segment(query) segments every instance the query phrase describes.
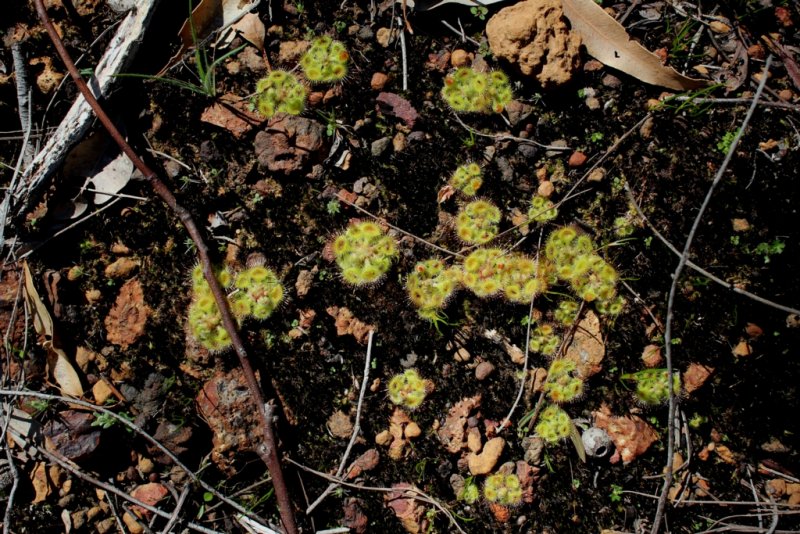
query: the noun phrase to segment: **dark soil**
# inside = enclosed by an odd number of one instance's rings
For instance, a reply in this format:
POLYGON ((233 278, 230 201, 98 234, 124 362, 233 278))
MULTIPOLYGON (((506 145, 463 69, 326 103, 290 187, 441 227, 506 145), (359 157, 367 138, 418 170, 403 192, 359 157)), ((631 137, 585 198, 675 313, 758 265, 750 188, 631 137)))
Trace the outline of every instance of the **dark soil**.
MULTIPOLYGON (((436 386, 421 407, 408 413, 423 431, 396 461, 380 446, 381 463, 352 482, 373 488, 412 483, 449 509, 465 532, 646 532, 653 519, 667 456, 667 406, 643 407, 622 375, 642 369, 641 353, 648 344, 663 346, 668 291, 678 260, 636 216, 631 237, 615 235, 614 220, 630 212, 626 182, 652 225, 680 250, 724 156, 721 139, 741 126, 749 102, 682 106, 676 100, 655 111, 644 128, 636 126, 663 90, 606 67, 580 69, 567 86, 548 93, 492 57, 487 47, 464 43, 439 22, 461 23, 467 36, 484 42, 484 22, 461 5, 408 15, 415 34, 405 34, 409 90, 403 91, 400 42, 381 47, 374 34, 392 23, 392 7, 388 2, 371 18, 367 3, 272 3, 273 21, 264 2, 256 10, 267 29, 265 51, 271 67, 293 67, 278 63, 279 43, 325 33, 345 42, 353 61, 337 96, 306 109, 302 116, 323 125, 325 147, 305 167, 286 174, 259 169, 253 143, 262 124, 240 138, 199 118, 215 100, 151 80, 123 79, 105 105, 142 155, 149 146, 187 165, 188 169, 151 153, 146 156, 203 228, 216 261, 245 264, 250 254, 261 253, 284 282, 287 298, 266 322, 246 321, 241 329, 266 395, 277 403, 282 457, 327 474, 337 469, 348 439, 331 435, 327 421, 338 409, 354 418, 367 346, 350 335, 339 335, 327 308, 343 307, 375 330, 370 381, 360 420, 362 438, 351 451, 350 462, 375 445, 375 436, 387 427, 394 407, 386 395, 387 380, 411 365, 436 386), (522 367, 481 333, 490 329, 524 349, 529 307, 459 292, 444 311, 446 322, 435 327, 419 317, 406 295, 404 280, 416 262, 437 254, 422 242, 396 232, 401 255, 381 284, 365 287, 346 286, 324 246, 352 220, 367 216, 335 198, 338 192, 350 193, 365 210, 407 232, 455 252, 462 248, 447 221, 459 209, 455 197, 439 205, 437 193, 458 164, 476 160, 485 166, 481 197, 495 202, 505 214, 501 230, 509 229, 512 209, 525 214, 538 185, 537 170, 546 168, 558 201, 628 130, 633 130, 601 163, 605 178, 581 184, 543 231, 570 224, 589 234, 637 297, 620 287, 628 302, 620 316, 600 318, 605 354, 602 371, 588 380, 584 397, 565 408, 574 419, 591 423, 592 413, 606 406, 615 415, 637 414, 657 431, 660 439, 629 464, 594 457, 583 463, 569 440, 547 446, 537 464, 532 501, 510 508, 509 522, 501 523, 486 503, 464 504, 451 486, 451 475, 470 476, 465 463, 445 450, 435 432, 456 402, 479 393, 483 398, 475 420, 481 432, 507 415, 518 391, 522 367), (532 113, 511 127, 499 116, 464 115, 461 120, 486 136, 474 136, 461 126, 438 94, 450 66, 444 54, 463 49, 511 76, 516 96, 532 113), (377 105, 369 82, 377 71, 391 76, 384 89, 409 101, 420 115, 412 129, 377 105), (406 146, 372 155, 373 142, 400 135, 406 146), (490 361, 496 369, 485 381, 475 378, 475 364, 490 361), (299 295, 294 284, 308 270, 313 278, 308 294, 299 295), (547 145, 562 139, 570 150, 550 152, 520 137, 547 145), (575 150, 590 158, 577 169, 567 164, 575 150), (470 351, 471 363, 453 358, 459 346, 470 351), (335 166, 345 149, 350 151, 349 169, 335 166), (298 329, 308 309, 316 313, 310 327, 298 329), (602 106, 591 110, 584 101, 593 91, 602 106), (329 158, 328 149, 339 136, 342 144, 329 158)), ((99 355, 79 371, 87 387, 105 379, 125 398, 108 405, 153 435, 164 422, 186 431, 183 442, 163 435, 163 442, 208 483, 275 525, 278 521, 276 501, 248 436, 219 463, 211 460, 213 430, 197 411, 196 398, 206 382, 238 367, 232 351, 210 354, 188 346, 185 322, 196 250, 178 220, 141 181, 132 180, 122 192, 147 200, 125 199, 49 241, 66 223, 56 215, 82 185, 72 176, 55 176, 35 212, 9 226, 14 239, 3 252, 11 271, 19 254, 40 245, 28 259, 39 292, 51 306, 63 349, 72 357, 80 346, 99 355), (105 322, 124 282, 135 276, 142 285, 150 312, 144 333, 125 348, 108 342, 105 322), (104 269, 119 257, 112 246, 123 243, 140 267, 122 279, 108 278, 104 269)), ((800 474, 798 400, 800 331, 796 317, 726 289, 688 268, 679 281, 672 325, 672 365, 681 372, 696 362, 715 369, 703 387, 677 399, 684 422, 677 449, 689 463, 676 478, 689 482, 683 500, 780 502, 779 508, 716 504, 669 504, 662 532, 699 532, 731 524, 767 531, 777 509, 779 532, 800 530, 789 496, 769 492, 773 480, 796 481, 800 474), (751 354, 733 355, 744 340, 751 354)), ((725 281, 787 307, 800 305, 796 168, 800 167, 799 108, 758 106, 700 224, 690 259, 725 281), (734 228, 734 219, 746 219, 749 229, 734 228)), ((61 531, 65 510, 79 532, 112 531, 123 512, 121 500, 113 511, 89 482, 65 473, 51 481, 51 493, 39 499, 32 478, 38 461, 10 448, 20 476, 9 532, 61 531)), ((189 480, 140 437, 117 425, 99 429, 99 445, 76 465, 82 470, 127 492, 149 480, 182 490, 189 480), (152 471, 142 472, 142 458, 156 461, 152 471)), ((382 493, 347 487, 332 493, 310 516, 302 513, 329 483, 287 461, 283 466, 303 532, 346 525, 344 505, 354 496, 369 525, 363 532, 404 532, 382 493)), ((792 27, 756 1, 703 5, 704 10, 732 20, 747 48, 768 33, 796 48, 800 12, 794 4, 786 8, 792 27)), ((650 50, 663 48, 675 66, 689 57, 679 33, 687 19, 666 5, 641 4, 625 23, 650 50), (659 21, 635 25, 645 8, 661 12, 659 21)), ((12 335, 3 350, 4 387, 59 393, 31 324, 27 345, 12 335)), ((110 37, 94 40, 119 17, 102 4, 84 17, 56 8, 50 13, 64 29, 67 48, 88 67, 98 61, 110 37)), ((177 29, 186 17, 183 3, 163 2, 129 72, 155 74, 177 49, 177 29)), ((232 509, 192 484, 179 517, 217 531, 242 532, 232 509)), ((217 94, 251 95, 264 70, 254 70, 239 56, 217 68, 217 94)), ((56 126, 77 95, 69 81, 53 96, 33 89, 35 125, 56 126)), ((498 466, 524 458, 520 420, 535 407, 538 395, 527 392, 514 413, 498 466)), ((775 61, 763 100, 775 103, 781 90, 799 102, 786 62, 775 61)), ((0 84, 0 118, 4 130, 19 130, 14 80, 0 84)), ((721 66, 722 60, 708 31, 702 34, 688 63, 721 66)), ((9 184, 22 142, 10 134, 0 144, 3 185, 9 184)), ((21 44, 28 58, 47 56, 63 71, 45 34, 36 30, 21 44)), ((720 87, 706 97, 751 97, 764 60, 752 56, 747 81, 729 95, 720 87)), ((40 28, 30 5, 14 1, 3 22, 40 28)), ((25 405, 42 425, 63 418, 67 404, 25 405)), ((570 289, 560 285, 533 303, 547 319, 570 289)), ((442 512, 426 505, 428 531, 455 532, 442 512)), ((518 251, 535 255, 541 229, 533 225, 518 251)), ((492 245, 510 248, 522 237, 515 230, 492 245)), ((170 76, 190 80, 191 65, 172 69, 170 76)), ((1 49, 0 64, 13 71, 10 48, 1 49)), ((530 368, 549 366, 547 358, 531 353, 530 368)), ((170 494, 158 505, 170 514, 176 503, 170 494)), ((158 518, 149 528, 160 532, 166 522, 158 518)), ((623 3, 611 6, 619 16, 629 7, 623 3)))

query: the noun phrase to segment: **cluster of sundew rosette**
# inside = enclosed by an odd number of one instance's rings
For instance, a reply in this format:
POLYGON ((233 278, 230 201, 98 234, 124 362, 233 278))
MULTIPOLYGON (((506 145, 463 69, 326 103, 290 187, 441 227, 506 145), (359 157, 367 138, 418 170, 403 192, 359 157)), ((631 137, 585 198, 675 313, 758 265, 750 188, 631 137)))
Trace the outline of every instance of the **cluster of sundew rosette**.
MULTIPOLYGON (((255 264, 235 273, 226 268, 218 268, 215 273, 218 281, 224 290, 230 290, 228 301, 232 314, 240 324, 247 318, 263 320, 269 317, 282 301, 284 296, 284 289, 276 274, 269 268, 261 264, 255 264)), ((192 336, 205 348, 212 351, 224 350, 231 345, 231 339, 223 325, 220 311, 199 264, 192 270, 192 300, 188 313, 188 325, 192 336)))
POLYGON ((387 388, 388 395, 391 402, 399 406, 403 406, 412 410, 418 408, 424 400, 427 394, 433 390, 433 383, 429 380, 423 379, 415 369, 407 369, 406 371, 391 378, 388 383, 387 388))
POLYGON ((473 113, 501 113, 514 97, 506 74, 501 71, 497 70, 486 73, 477 71, 469 67, 462 67, 445 76, 442 96, 446 103, 455 111, 473 113))
MULTIPOLYGON (((663 404, 668 401, 670 392, 669 391, 670 384, 669 373, 667 369, 659 368, 657 369, 646 369, 633 373, 624 374, 620 377, 624 380, 634 381, 636 385, 635 394, 639 401, 645 405, 656 405, 663 404)), ((681 381, 679 373, 674 373, 672 380, 673 395, 680 395, 681 387, 681 381)))
MULTIPOLYGON (((300 78, 291 72, 284 70, 272 70, 268 75, 257 82, 253 105, 260 115, 270 119, 278 112, 297 116, 304 111, 308 89, 300 78)), ((303 72, 305 81, 312 83, 335 83, 344 79, 348 71, 349 54, 344 44, 327 36, 322 36, 312 40, 308 49, 300 59, 300 67, 303 72)))

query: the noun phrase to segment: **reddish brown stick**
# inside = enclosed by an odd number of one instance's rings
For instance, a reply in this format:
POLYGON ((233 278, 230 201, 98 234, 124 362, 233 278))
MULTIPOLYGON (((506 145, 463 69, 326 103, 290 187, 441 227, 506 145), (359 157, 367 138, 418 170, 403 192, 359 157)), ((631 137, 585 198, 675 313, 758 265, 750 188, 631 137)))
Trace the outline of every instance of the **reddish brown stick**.
POLYGON ((178 203, 174 195, 153 170, 148 167, 125 140, 91 92, 76 67, 50 20, 41 0, 34 0, 38 15, 49 35, 58 53, 79 90, 109 134, 147 180, 153 190, 179 218, 195 244, 202 269, 220 311, 223 324, 230 337, 261 420, 263 435, 263 443, 256 445, 256 451, 265 463, 271 476, 284 529, 287 534, 297 534, 297 529, 292 504, 285 482, 277 452, 276 441, 272 426, 271 416, 268 412, 259 385, 231 313, 225 294, 214 274, 207 246, 189 212, 178 203))

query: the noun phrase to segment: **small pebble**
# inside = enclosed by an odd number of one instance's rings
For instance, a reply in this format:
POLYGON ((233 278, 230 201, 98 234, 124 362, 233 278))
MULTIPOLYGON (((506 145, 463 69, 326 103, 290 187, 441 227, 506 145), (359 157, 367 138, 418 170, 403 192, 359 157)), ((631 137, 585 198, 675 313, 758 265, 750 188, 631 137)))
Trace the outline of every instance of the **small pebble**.
POLYGON ((549 180, 545 180, 540 183, 537 189, 537 194, 543 197, 548 198, 554 193, 554 188, 553 184, 549 180))
POLYGON ((584 153, 579 151, 573 152, 568 161, 568 167, 575 168, 580 167, 586 163, 587 157, 584 153))
POLYGON ((789 102, 793 99, 793 94, 791 90, 787 89, 784 89, 778 92, 778 94, 779 98, 784 101, 789 102))
POLYGON ((395 152, 402 152, 406 147, 406 136, 402 132, 398 132, 394 137, 392 141, 393 148, 395 152))
POLYGON ((385 137, 374 141, 371 145, 371 152, 373 157, 377 157, 383 154, 392 142, 391 138, 385 137))
POLYGON ((489 377, 493 372, 495 368, 494 365, 489 362, 484 361, 477 366, 475 370, 475 375, 478 381, 482 381, 489 377))
POLYGON ((617 77, 611 74, 606 74, 602 79, 602 84, 607 87, 612 88, 617 88, 622 84, 621 80, 617 77))
POLYGON ((600 182, 604 179, 605 175, 605 170, 599 167, 595 169, 588 175, 587 180, 590 182, 600 182))
POLYGON ((388 81, 388 76, 381 72, 377 72, 373 74, 371 81, 371 86, 372 90, 377 91, 382 91, 388 81))
POLYGON ((468 64, 472 59, 471 54, 462 49, 456 49, 451 53, 450 60, 452 66, 457 68, 462 67, 468 64))

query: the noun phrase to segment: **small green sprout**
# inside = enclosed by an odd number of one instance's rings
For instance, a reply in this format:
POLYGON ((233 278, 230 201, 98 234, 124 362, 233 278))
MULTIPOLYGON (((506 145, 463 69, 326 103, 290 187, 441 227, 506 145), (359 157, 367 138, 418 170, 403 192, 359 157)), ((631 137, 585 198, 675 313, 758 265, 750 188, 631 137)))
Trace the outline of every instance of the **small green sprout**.
POLYGON ((300 60, 300 65, 307 80, 313 83, 323 83, 338 82, 346 76, 348 69, 349 54, 344 44, 327 36, 322 36, 313 40, 309 48, 300 60))
POLYGON ((280 112, 292 115, 298 115, 304 111, 307 91, 294 74, 281 70, 273 70, 268 75, 257 82, 255 95, 253 101, 254 106, 260 115, 266 118, 270 118, 280 112))
POLYGON ((412 409, 418 408, 424 400, 428 392, 433 389, 433 385, 431 381, 421 378, 417 371, 413 369, 409 369, 391 378, 387 387, 389 398, 392 403, 412 409))
POLYGON ((480 491, 478 485, 474 481, 474 477, 469 477, 465 479, 463 489, 458 493, 457 499, 471 505, 475 503, 479 499, 480 495, 480 491))
POLYGON ((337 264, 341 269, 343 279, 348 283, 355 285, 371 284, 379 281, 389 269, 393 261, 398 255, 397 247, 394 239, 383 232, 379 225, 370 221, 358 221, 350 224, 346 230, 334 239, 332 246, 337 264))
POLYGON ((465 205, 459 212, 456 217, 456 231, 459 238, 466 243, 479 245, 484 244, 490 241, 497 235, 499 223, 501 219, 501 212, 495 205, 488 201, 484 200, 478 200, 465 205))
POLYGON ((471 197, 476 195, 477 191, 483 183, 481 167, 475 162, 459 166, 450 178, 449 183, 453 188, 461 192, 466 196, 471 197))
POLYGON ((507 474, 497 473, 487 477, 484 486, 484 496, 487 501, 504 506, 515 506, 520 504, 522 500, 522 487, 519 478, 514 474, 507 474))

